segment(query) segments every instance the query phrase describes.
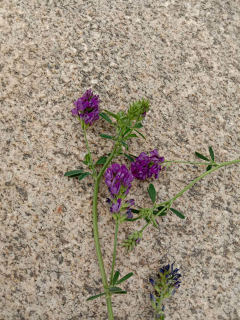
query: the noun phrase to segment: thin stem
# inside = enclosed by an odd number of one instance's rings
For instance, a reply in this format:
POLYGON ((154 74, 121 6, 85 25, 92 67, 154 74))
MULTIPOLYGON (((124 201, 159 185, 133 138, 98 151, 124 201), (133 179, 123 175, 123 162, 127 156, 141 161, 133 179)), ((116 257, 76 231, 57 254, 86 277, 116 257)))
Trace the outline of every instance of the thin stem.
MULTIPOLYGON (((102 169, 97 177, 95 184, 94 190, 93 201, 93 228, 95 244, 96 251, 102 280, 103 285, 106 290, 108 287, 108 283, 104 266, 101 250, 99 238, 98 226, 97 217, 97 202, 99 186, 100 181, 103 174, 106 168, 113 158, 115 154, 116 150, 118 146, 118 142, 114 148, 111 154, 104 165, 102 169)), ((108 293, 106 296, 106 300, 109 320, 113 320, 114 319, 111 301, 111 295, 108 293)))
POLYGON ((220 165, 214 162, 204 162, 206 163, 200 162, 196 162, 180 161, 168 161, 166 160, 162 163, 184 163, 188 164, 201 165, 220 165))
POLYGON ((86 134, 86 130, 87 129, 83 128, 83 131, 86 144, 88 152, 90 158, 91 166, 94 178, 95 176, 95 179, 97 175, 96 174, 96 173, 93 162, 91 153, 90 151, 88 142, 86 134))
POLYGON ((197 182, 203 178, 204 177, 216 170, 217 170, 222 167, 233 164, 238 163, 240 163, 240 159, 236 160, 234 160, 229 162, 225 162, 221 164, 220 164, 216 167, 215 167, 210 170, 205 172, 193 181, 180 192, 169 201, 173 202, 174 201, 197 182))
POLYGON ((116 223, 115 234, 114 246, 113 259, 112 263, 111 276, 110 285, 114 284, 111 282, 113 282, 114 270, 116 255, 117 239, 119 224, 118 220, 116 223))

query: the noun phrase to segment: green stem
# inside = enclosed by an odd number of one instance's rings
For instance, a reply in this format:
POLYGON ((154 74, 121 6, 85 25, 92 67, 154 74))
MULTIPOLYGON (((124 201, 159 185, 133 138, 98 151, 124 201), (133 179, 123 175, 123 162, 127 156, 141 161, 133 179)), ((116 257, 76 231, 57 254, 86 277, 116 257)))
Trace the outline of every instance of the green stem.
POLYGON ((216 167, 215 167, 210 170, 205 172, 193 181, 180 192, 169 201, 173 202, 174 201, 197 182, 203 178, 204 177, 216 170, 217 170, 222 167, 233 164, 238 163, 240 163, 240 159, 236 160, 230 161, 229 162, 225 162, 221 164, 220 164, 216 167))
MULTIPOLYGON (((99 186, 100 181, 103 174, 109 163, 110 163, 114 156, 117 148, 118 147, 118 143, 117 142, 111 154, 107 160, 99 174, 96 179, 94 190, 93 201, 93 228, 95 244, 96 251, 102 280, 103 285, 106 290, 108 287, 108 283, 104 266, 101 250, 99 238, 98 226, 97 217, 97 202, 99 186)), ((106 294, 106 300, 109 320, 113 320, 114 319, 111 300, 111 296, 108 292, 108 294, 106 294)))
POLYGON ((118 220, 116 223, 115 234, 114 246, 113 259, 112 263, 111 276, 110 285, 114 284, 111 282, 113 282, 114 270, 116 255, 117 239, 119 224, 118 220))
POLYGON ((166 160, 162 163, 184 163, 188 164, 201 165, 220 165, 214 162, 204 162, 206 163, 200 162, 196 162, 180 161, 168 161, 166 160))
POLYGON ((92 170, 94 178, 96 178, 97 174, 96 176, 96 173, 93 162, 91 153, 89 148, 88 139, 87 141, 86 131, 84 127, 83 130, 83 131, 86 144, 90 159, 91 165, 92 170))

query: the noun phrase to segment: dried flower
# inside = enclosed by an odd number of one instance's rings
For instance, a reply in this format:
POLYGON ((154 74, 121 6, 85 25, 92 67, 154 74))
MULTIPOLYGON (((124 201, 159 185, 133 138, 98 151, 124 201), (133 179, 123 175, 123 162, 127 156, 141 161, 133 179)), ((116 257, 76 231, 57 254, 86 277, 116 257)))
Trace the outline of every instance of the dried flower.
POLYGON ((81 121, 82 125, 92 126, 93 122, 99 119, 99 102, 100 104, 99 96, 93 94, 93 93, 90 89, 85 92, 83 96, 81 97, 76 101, 74 101, 74 105, 77 107, 71 110, 71 111, 74 116, 78 116, 81 121))
POLYGON ((150 177, 154 174, 156 180, 159 176, 159 173, 162 169, 160 163, 164 162, 164 157, 159 157, 157 148, 156 150, 151 151, 149 157, 146 153, 142 152, 139 156, 139 157, 134 160, 136 161, 131 163, 131 171, 133 175, 136 179, 143 180, 145 180, 150 177))

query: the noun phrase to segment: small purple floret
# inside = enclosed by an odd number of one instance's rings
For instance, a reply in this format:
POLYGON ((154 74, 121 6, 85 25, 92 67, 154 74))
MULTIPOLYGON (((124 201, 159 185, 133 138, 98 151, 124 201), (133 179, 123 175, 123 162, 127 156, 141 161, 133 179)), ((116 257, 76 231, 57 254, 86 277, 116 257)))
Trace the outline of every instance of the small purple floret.
POLYGON ((151 151, 149 156, 144 152, 141 153, 137 159, 136 157, 135 162, 131 162, 131 171, 133 175, 136 179, 142 180, 146 180, 148 178, 152 177, 153 174, 156 180, 159 176, 159 173, 162 169, 160 163, 164 162, 164 157, 159 157, 157 148, 156 150, 151 151))
POLYGON ((75 108, 71 110, 73 116, 78 116, 82 121, 83 119, 84 123, 90 126, 94 123, 93 122, 99 119, 99 104, 101 101, 99 100, 99 96, 93 94, 93 93, 90 89, 85 92, 83 96, 81 97, 76 101, 74 101, 75 108))

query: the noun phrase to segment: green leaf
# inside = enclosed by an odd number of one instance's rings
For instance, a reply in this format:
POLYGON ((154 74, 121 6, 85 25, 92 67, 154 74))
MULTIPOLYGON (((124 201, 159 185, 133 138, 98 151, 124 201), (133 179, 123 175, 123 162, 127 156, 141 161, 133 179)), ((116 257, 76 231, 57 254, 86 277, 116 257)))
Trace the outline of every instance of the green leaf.
POLYGON ((184 219, 185 219, 185 216, 180 212, 175 209, 171 208, 170 209, 171 211, 176 214, 179 218, 184 219))
POLYGON ((134 159, 130 156, 128 154, 124 154, 126 158, 127 158, 132 162, 134 162, 134 159))
POLYGON ((113 292, 113 294, 127 294, 127 291, 122 291, 120 292, 113 292))
POLYGON ((140 211, 141 210, 131 209, 132 213, 139 213, 140 211))
MULTIPOLYGON (((122 292, 122 289, 119 287, 113 286, 115 287, 110 288, 109 291, 110 292, 122 292)), ((118 283, 117 282, 117 284, 118 284, 118 283)))
POLYGON ((207 166, 206 171, 208 171, 212 169, 212 165, 208 165, 210 166, 207 166))
POLYGON ((154 186, 152 185, 154 184, 150 184, 148 190, 149 195, 153 203, 155 203, 156 197, 156 191, 154 186))
POLYGON ((197 157, 204 160, 209 161, 211 161, 203 155, 197 152, 195 152, 196 157, 197 157))
POLYGON ((134 218, 130 219, 132 218, 126 218, 125 221, 135 221, 141 218, 139 217, 134 218))
POLYGON ((92 174, 88 172, 85 172, 81 174, 78 179, 79 181, 85 178, 87 176, 92 174))
POLYGON ((103 164, 107 161, 107 157, 104 156, 100 158, 95 164, 95 165, 99 165, 103 164))
POLYGON ((132 156, 130 157, 137 158, 137 156, 130 154, 128 155, 132 156))
POLYGON ((124 132, 123 136, 124 136, 129 132, 132 130, 129 128, 124 132))
POLYGON ((133 277, 133 273, 129 273, 122 278, 116 283, 118 285, 130 278, 132 275, 133 277))
POLYGON ((214 162, 215 157, 214 154, 212 147, 209 147, 209 150, 210 156, 213 162, 214 162))
POLYGON ((99 113, 99 117, 100 115, 103 119, 112 124, 112 120, 110 119, 106 113, 99 113))
POLYGON ((115 138, 109 135, 104 134, 101 134, 99 135, 103 138, 115 140, 113 139, 115 138))
POLYGON ((117 121, 119 117, 115 114, 107 110, 104 110, 107 114, 113 117, 114 117, 117 121))
POLYGON ((133 128, 136 129, 142 128, 144 126, 140 123, 136 123, 133 128))
POLYGON ((129 134, 129 135, 125 137, 127 139, 139 137, 135 134, 129 134))
POLYGON ((73 177, 79 176, 84 170, 82 169, 80 170, 76 170, 68 172, 65 173, 64 176, 73 177))
POLYGON ((116 271, 116 272, 113 278, 113 285, 115 285, 117 281, 120 274, 119 271, 116 271))
POLYGON ((86 300, 88 301, 93 300, 97 298, 106 294, 107 293, 103 293, 93 296, 90 297, 86 300))
POLYGON ((146 137, 141 133, 137 130, 135 128, 135 130, 142 138, 146 140, 146 137))
MULTIPOLYGON (((157 211, 154 210, 153 213, 155 215, 157 215, 162 209, 163 211, 164 206, 161 206, 157 208, 159 210, 157 211)), ((167 213, 167 207, 162 213, 157 216, 161 217, 167 215, 168 211, 167 213)))
POLYGON ((120 141, 123 146, 128 150, 128 146, 125 142, 121 140, 122 141, 120 141))

